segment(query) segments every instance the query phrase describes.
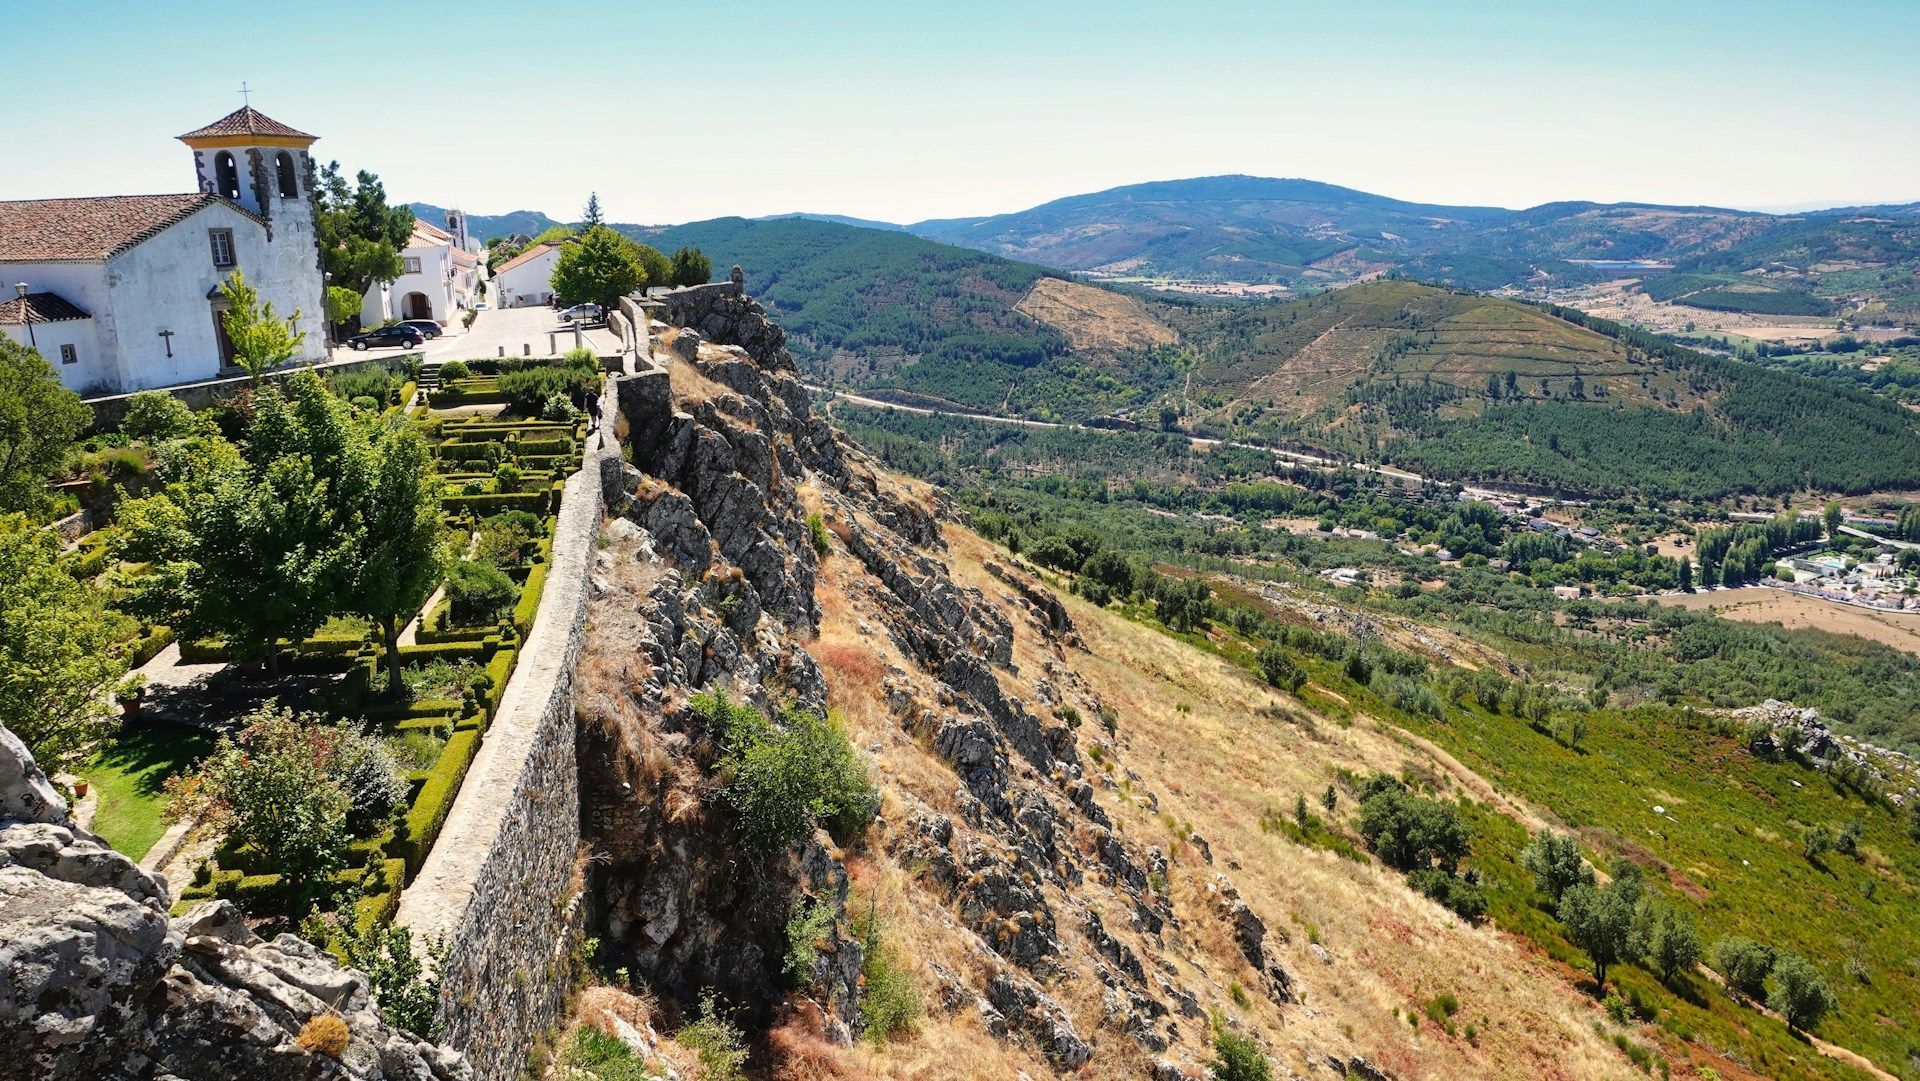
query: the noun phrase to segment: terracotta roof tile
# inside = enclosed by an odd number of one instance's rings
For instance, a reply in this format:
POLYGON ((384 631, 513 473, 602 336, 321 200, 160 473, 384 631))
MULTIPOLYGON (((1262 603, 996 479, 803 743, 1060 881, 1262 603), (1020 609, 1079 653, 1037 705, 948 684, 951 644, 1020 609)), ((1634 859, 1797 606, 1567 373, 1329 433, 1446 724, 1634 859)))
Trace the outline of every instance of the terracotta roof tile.
POLYGON ((32 322, 36 324, 85 319, 91 318, 87 312, 55 293, 49 292, 28 293, 24 298, 14 295, 8 296, 0 305, 0 325, 21 325, 25 322, 24 315, 30 313, 32 322))
POLYGON ((222 201, 212 194, 194 193, 29 200, 0 202, 0 262, 95 261, 110 258, 207 206, 222 201))
POLYGON ((423 220, 416 219, 414 223, 413 236, 426 238, 429 243, 441 244, 453 241, 454 237, 446 231, 423 220))
POLYGON ((529 248, 500 265, 494 272, 496 276, 529 261, 538 256, 553 249, 553 245, 541 244, 529 248))
POLYGON ((270 118, 248 106, 243 107, 206 126, 178 137, 182 140, 242 135, 260 135, 317 140, 316 136, 305 133, 270 118))

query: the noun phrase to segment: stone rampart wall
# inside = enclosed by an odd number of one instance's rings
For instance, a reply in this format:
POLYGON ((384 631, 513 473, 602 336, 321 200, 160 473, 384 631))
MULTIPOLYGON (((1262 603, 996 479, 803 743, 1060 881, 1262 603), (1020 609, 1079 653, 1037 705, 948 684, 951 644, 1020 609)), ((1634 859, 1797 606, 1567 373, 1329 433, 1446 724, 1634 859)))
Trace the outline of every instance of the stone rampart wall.
MULTIPOLYGON (((397 919, 423 943, 442 940, 449 951, 441 967, 443 1042, 467 1055, 478 1081, 510 1081, 521 1076, 530 1048, 561 1018, 572 975, 571 954, 579 931, 580 891, 575 868, 580 835, 573 674, 584 636, 590 568, 602 518, 601 463, 618 448, 594 435, 584 465, 566 484, 550 569, 537 617, 501 703, 443 829, 416 880, 403 895, 397 919)), ((610 390, 604 413, 615 411, 610 390)))

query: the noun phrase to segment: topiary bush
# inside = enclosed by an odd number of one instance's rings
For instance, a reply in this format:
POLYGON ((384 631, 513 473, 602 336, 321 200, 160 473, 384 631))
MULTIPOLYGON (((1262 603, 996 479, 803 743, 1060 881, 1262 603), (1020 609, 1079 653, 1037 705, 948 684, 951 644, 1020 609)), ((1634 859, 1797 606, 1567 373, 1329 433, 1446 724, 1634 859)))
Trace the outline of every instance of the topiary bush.
POLYGON ((456 379, 465 379, 471 376, 472 372, 468 365, 460 360, 445 362, 440 368, 440 376, 443 382, 456 379))
POLYGON ((512 580, 492 564, 461 560, 449 570, 445 587, 452 621, 458 625, 474 625, 493 621, 514 602, 516 590, 512 580))

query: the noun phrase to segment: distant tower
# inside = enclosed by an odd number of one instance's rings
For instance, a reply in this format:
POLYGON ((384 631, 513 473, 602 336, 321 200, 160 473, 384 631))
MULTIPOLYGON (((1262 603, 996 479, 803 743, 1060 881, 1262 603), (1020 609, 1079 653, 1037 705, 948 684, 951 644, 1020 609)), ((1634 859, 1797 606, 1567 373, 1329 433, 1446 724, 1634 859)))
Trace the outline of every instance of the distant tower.
POLYGON ((472 251, 468 229, 467 219, 464 213, 457 208, 451 208, 446 211, 446 229, 454 237, 456 246, 462 250, 472 251))
POLYGON ((274 224, 284 224, 290 218, 312 227, 315 168, 308 149, 318 138, 275 121, 247 105, 221 119, 178 138, 193 150, 199 190, 221 196, 274 224))

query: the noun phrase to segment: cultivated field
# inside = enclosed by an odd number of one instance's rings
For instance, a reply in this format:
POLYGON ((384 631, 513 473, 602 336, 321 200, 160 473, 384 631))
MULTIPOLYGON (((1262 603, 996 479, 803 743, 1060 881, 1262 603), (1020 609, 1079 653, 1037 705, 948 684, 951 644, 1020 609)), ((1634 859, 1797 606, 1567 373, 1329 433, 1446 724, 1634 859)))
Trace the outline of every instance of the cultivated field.
POLYGON ((1766 587, 1748 587, 1737 589, 1653 598, 1659 602, 1694 609, 1712 609, 1727 618, 1756 623, 1777 623, 1788 628, 1805 628, 1854 635, 1920 656, 1920 613, 1895 613, 1862 608, 1766 587))

